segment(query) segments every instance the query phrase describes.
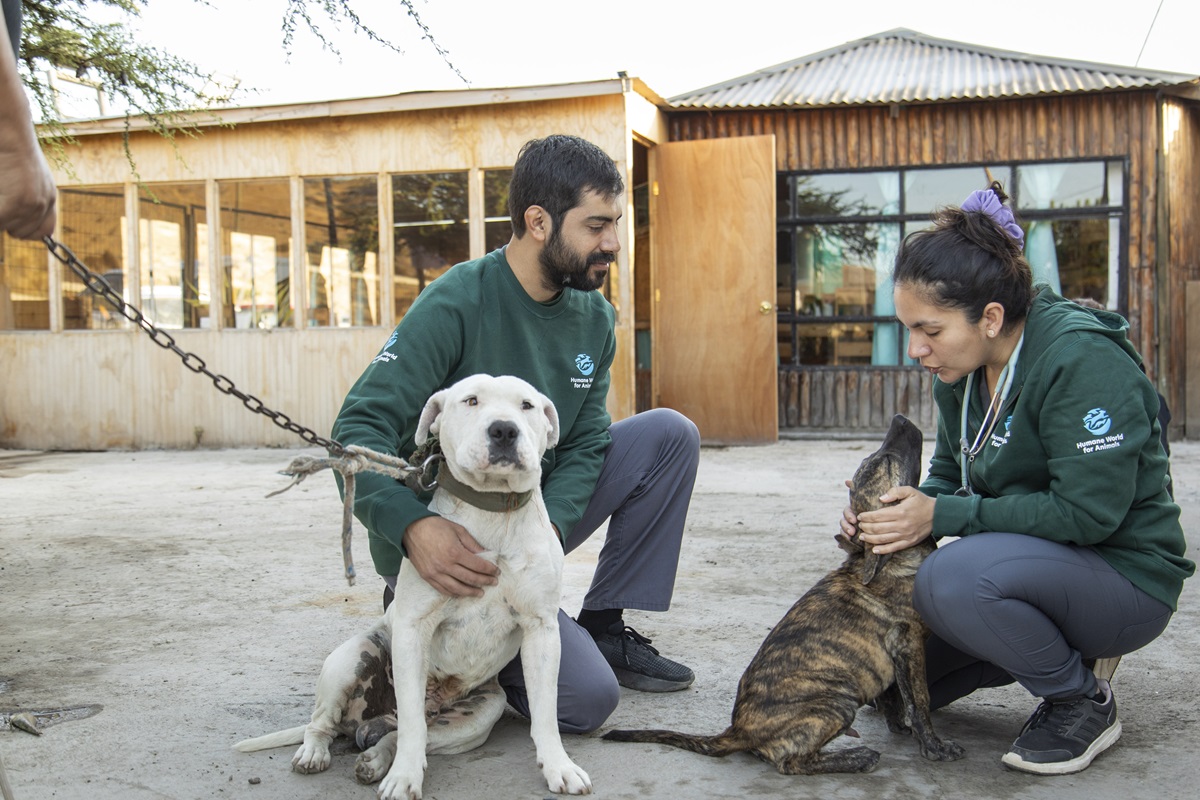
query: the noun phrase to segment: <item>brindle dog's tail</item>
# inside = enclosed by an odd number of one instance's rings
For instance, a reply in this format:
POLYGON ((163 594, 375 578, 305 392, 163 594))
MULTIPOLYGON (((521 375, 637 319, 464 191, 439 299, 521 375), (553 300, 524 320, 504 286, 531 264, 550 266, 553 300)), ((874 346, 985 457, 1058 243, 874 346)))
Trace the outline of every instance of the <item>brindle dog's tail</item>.
POLYGON ((751 743, 743 738, 741 734, 732 727, 717 736, 695 736, 667 730, 610 730, 601 737, 606 740, 624 742, 661 743, 708 756, 719 757, 746 750, 751 747, 751 743))

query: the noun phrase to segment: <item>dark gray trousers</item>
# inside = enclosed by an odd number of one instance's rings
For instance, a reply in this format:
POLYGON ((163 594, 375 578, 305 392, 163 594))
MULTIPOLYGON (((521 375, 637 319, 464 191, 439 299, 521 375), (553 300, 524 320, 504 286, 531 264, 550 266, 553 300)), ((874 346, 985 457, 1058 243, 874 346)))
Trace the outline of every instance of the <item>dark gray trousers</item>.
MULTIPOLYGON (((567 554, 579 546, 608 519, 608 528, 591 584, 582 604, 585 609, 630 609, 666 611, 672 596, 685 523, 698 466, 700 438, 695 424, 671 409, 653 409, 613 424, 609 429, 612 437, 594 492, 581 519, 565 542, 567 554)), ((585 733, 599 728, 615 708, 621 694, 614 674, 589 633, 560 610, 559 623, 562 647, 558 686, 559 729, 567 733, 585 733)), ((529 712, 519 654, 498 676, 510 704, 525 716, 529 712)))
POLYGON ((919 568, 914 588, 914 605, 933 632, 926 649, 931 706, 937 709, 978 689, 1020 682, 1034 697, 1061 699, 1095 693, 1095 677, 1082 660, 1121 656, 1142 647, 1162 633, 1173 614, 1170 608, 1136 588, 1091 548, 1062 544, 1031 536, 1008 533, 981 533, 961 538, 935 550, 919 568))

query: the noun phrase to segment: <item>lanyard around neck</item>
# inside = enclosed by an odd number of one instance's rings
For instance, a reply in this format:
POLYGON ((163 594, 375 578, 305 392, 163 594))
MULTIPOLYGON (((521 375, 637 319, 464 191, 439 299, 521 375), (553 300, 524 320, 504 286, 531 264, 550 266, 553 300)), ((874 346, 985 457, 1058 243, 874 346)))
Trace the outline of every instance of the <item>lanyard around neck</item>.
POLYGON ((969 477, 970 465, 983 447, 994 428, 1008 397, 1015 378, 1016 368, 1024 338, 1023 332, 1009 359, 997 380, 997 385, 973 443, 968 444, 968 412, 973 389, 975 373, 968 374, 963 400, 960 431, 961 465, 962 487, 955 493, 964 496, 973 495, 969 477))

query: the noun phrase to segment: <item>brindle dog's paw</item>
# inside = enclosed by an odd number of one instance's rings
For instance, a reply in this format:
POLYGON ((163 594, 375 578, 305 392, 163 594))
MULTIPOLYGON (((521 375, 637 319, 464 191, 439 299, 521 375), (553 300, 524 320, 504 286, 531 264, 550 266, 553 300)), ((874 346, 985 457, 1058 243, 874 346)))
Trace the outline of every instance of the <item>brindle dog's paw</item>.
POLYGON ((938 761, 953 761, 962 758, 965 754, 965 749, 952 741, 934 739, 931 743, 921 745, 921 752, 926 759, 938 761))

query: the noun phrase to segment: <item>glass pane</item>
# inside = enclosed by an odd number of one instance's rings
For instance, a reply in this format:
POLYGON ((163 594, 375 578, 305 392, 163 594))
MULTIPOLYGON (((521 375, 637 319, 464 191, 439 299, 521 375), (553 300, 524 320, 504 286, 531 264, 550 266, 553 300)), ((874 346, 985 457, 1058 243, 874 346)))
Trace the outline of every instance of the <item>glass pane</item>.
POLYGON ((905 191, 904 208, 905 213, 930 213, 943 206, 961 204, 972 191, 985 188, 989 185, 988 169, 995 180, 999 180, 1007 193, 1012 194, 1010 168, 993 166, 987 168, 980 166, 974 167, 935 169, 911 169, 904 172, 905 191))
POLYGON ((512 170, 508 169, 484 171, 485 244, 485 251, 489 252, 507 244, 512 236, 511 220, 508 208, 508 188, 512 170))
POLYGON ((207 251, 207 226, 204 184, 154 184, 143 187, 139 193, 139 236, 141 275, 140 308, 144 315, 160 328, 192 328, 207 327, 209 319, 209 281, 207 251))
MULTIPOLYGON (((794 249, 789 237, 780 238, 781 263, 778 285, 781 309, 785 302, 801 316, 890 317, 894 313, 890 277, 901 229, 896 223, 845 223, 841 224, 800 226, 796 232, 794 249), (794 272, 794 284, 790 287, 783 282, 785 268, 794 272)), ((779 340, 781 356, 796 364, 863 365, 894 365, 902 362, 901 343, 896 323, 861 320, 836 323, 798 320, 793 329, 781 325, 779 340)))
POLYGON ((287 180, 223 181, 218 184, 221 215, 221 248, 220 259, 222 279, 221 311, 225 328, 272 328, 287 326, 291 319, 290 264, 291 240, 290 188, 287 180))
MULTIPOLYGON (((82 262, 106 280, 117 293, 124 296, 125 266, 128 262, 125 228, 126 219, 123 186, 105 186, 61 189, 59 196, 62 239, 82 262)), ((130 323, 99 295, 88 290, 83 282, 67 267, 61 265, 63 281, 64 328, 69 329, 98 329, 122 327, 130 323)))
POLYGON ((787 219, 793 217, 793 210, 792 203, 793 193, 790 187, 790 177, 784 173, 777 173, 776 182, 776 211, 778 219, 787 219))
POLYGON ((39 241, 18 240, 0 232, 0 330, 50 330, 49 308, 49 254, 44 244, 39 241))
POLYGON ((1106 218, 1055 221, 1050 223, 1053 234, 1054 252, 1063 296, 1072 299, 1086 297, 1108 307, 1110 301, 1110 243, 1109 239, 1110 225, 1106 218))
POLYGON ((395 235, 395 257, 394 300, 397 320, 403 316, 421 290, 453 265, 469 258, 467 172, 393 175, 395 235))
POLYGON ((1019 208, 1026 210, 1072 208, 1121 204, 1120 196, 1110 197, 1109 169, 1105 162, 1088 162, 1029 165, 1017 166, 1017 193, 1016 198, 1019 208))
POLYGON ((380 285, 378 260, 379 220, 377 182, 374 177, 328 177, 304 179, 304 200, 308 326, 374 326, 379 318, 380 285))
POLYGON ((797 313, 821 316, 844 315, 872 315, 875 307, 876 269, 882 266, 889 274, 894 252, 880 251, 883 229, 898 230, 898 226, 873 223, 847 223, 843 224, 802 226, 798 229, 796 239, 796 277, 797 313))
POLYGON ((862 172, 796 176, 796 216, 852 216, 898 213, 899 177, 896 172, 862 172))

